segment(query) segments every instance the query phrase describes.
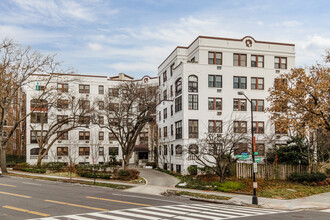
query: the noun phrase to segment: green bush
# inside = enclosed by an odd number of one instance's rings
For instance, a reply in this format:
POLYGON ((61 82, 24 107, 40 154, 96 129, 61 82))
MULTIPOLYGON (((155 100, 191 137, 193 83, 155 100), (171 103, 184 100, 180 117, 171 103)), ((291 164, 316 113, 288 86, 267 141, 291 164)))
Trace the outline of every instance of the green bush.
POLYGON ((197 175, 197 166, 195 165, 190 165, 187 169, 190 175, 197 175))
POLYGON ((326 174, 329 175, 330 175, 330 168, 326 168, 326 174))
POLYGON ((36 168, 30 167, 32 168, 21 168, 21 171, 29 172, 34 173, 46 173, 46 169, 44 169, 40 168, 42 169, 36 168))
POLYGON ((130 176, 131 172, 130 174, 130 170, 120 169, 118 173, 118 176, 121 177, 126 177, 130 176))
POLYGON ((226 192, 231 192, 240 190, 244 188, 244 184, 242 183, 231 181, 225 181, 227 182, 218 184, 216 188, 215 189, 219 191, 226 192))
POLYGON ((63 170, 65 167, 65 163, 61 162, 51 162, 49 163, 45 163, 44 166, 46 169, 51 170, 55 172, 59 172, 63 170))
POLYGON ((8 155, 7 153, 6 158, 7 166, 12 167, 18 164, 23 163, 26 161, 26 157, 24 156, 12 155, 8 155))
POLYGON ((288 178, 288 180, 295 182, 303 183, 304 182, 310 183, 315 182, 320 182, 326 180, 327 176, 323 173, 319 172, 309 173, 303 172, 305 173, 294 172, 296 173, 292 173, 288 178))
POLYGON ((78 174, 82 177, 89 178, 94 178, 107 179, 111 179, 111 174, 98 172, 92 173, 94 172, 82 172, 78 174))

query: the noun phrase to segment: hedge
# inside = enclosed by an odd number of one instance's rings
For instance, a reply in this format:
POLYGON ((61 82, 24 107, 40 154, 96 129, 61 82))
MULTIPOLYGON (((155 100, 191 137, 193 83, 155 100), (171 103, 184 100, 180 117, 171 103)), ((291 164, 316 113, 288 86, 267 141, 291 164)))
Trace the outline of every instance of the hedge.
POLYGON ((326 180, 327 176, 323 173, 319 172, 311 173, 302 173, 294 172, 296 173, 292 173, 288 178, 288 180, 295 182, 303 183, 304 182, 312 183, 313 182, 321 182, 325 180, 326 180))

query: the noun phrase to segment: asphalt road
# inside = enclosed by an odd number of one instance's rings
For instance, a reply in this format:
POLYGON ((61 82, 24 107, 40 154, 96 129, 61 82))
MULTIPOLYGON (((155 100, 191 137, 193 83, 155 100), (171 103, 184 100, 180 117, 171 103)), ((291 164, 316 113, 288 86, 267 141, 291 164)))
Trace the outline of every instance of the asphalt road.
POLYGON ((226 219, 230 218, 243 219, 251 219, 255 220, 262 219, 306 219, 321 220, 330 218, 330 213, 313 211, 288 212, 277 210, 272 210, 207 203, 193 201, 181 198, 171 198, 159 196, 146 195, 142 193, 132 193, 123 191, 115 190, 109 188, 74 185, 66 183, 38 180, 24 178, 4 176, 0 178, 0 220, 41 219, 56 220, 75 219, 82 220, 103 219, 126 220, 148 219, 152 220, 163 219, 182 219, 186 220, 219 219, 226 219))

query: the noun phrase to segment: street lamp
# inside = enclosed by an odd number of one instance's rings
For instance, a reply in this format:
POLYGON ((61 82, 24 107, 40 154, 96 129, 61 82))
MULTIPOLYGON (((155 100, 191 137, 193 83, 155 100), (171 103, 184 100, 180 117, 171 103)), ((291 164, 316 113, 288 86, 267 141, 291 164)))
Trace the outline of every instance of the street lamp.
POLYGON ((252 158, 253 164, 252 168, 253 176, 253 191, 252 204, 258 205, 258 199, 256 194, 256 190, 257 186, 255 170, 254 166, 256 166, 255 157, 255 140, 253 126, 253 109, 252 100, 251 100, 245 95, 243 91, 239 91, 238 94, 238 95, 242 95, 250 102, 251 106, 251 125, 252 143, 252 158))

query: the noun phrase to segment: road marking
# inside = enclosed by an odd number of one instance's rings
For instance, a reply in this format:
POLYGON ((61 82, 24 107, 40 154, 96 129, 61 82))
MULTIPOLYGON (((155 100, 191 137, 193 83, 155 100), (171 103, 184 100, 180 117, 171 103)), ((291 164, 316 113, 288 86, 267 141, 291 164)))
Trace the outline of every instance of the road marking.
POLYGON ((324 209, 326 210, 322 210, 320 211, 326 212, 330 212, 330 209, 324 209))
POLYGON ((41 186, 42 184, 33 183, 25 182, 21 182, 25 184, 34 185, 41 186))
POLYGON ((4 208, 10 209, 12 210, 19 211, 31 214, 38 215, 45 217, 51 216, 48 214, 42 213, 34 211, 32 211, 20 208, 9 206, 1 206, 4 208))
POLYGON ((43 201, 54 203, 66 205, 70 206, 79 207, 83 208, 96 210, 103 211, 110 211, 107 209, 105 209, 93 207, 82 205, 69 203, 57 201, 51 200, 45 200, 43 201))
MULTIPOLYGON (((116 216, 112 216, 100 213, 92 213, 92 216, 103 218, 107 219, 118 220, 133 220, 131 219, 125 218, 116 216)), ((89 213, 84 214, 87 215, 89 215, 89 213)))
POLYGON ((96 220, 93 218, 88 218, 80 216, 72 215, 68 215, 70 216, 65 216, 70 219, 81 220, 96 220))
POLYGON ((15 187, 17 186, 14 185, 4 184, 0 184, 2 186, 15 187))
POLYGON ((11 193, 0 191, 0 194, 3 194, 15 196, 25 198, 32 198, 29 196, 22 195, 11 193))
MULTIPOLYGON (((126 195, 118 194, 114 193, 111 195, 116 195, 120 196, 129 197, 139 198, 151 200, 160 201, 164 202, 164 200, 160 199, 153 198, 140 196, 126 195)), ((184 204, 188 204, 183 202, 170 201, 165 201, 168 203, 184 204)))
POLYGON ((144 206, 145 206, 149 207, 153 205, 142 204, 140 203, 127 202, 125 201, 115 200, 103 198, 94 197, 86 196, 87 197, 85 198, 94 199, 105 201, 115 202, 129 204, 144 206))

